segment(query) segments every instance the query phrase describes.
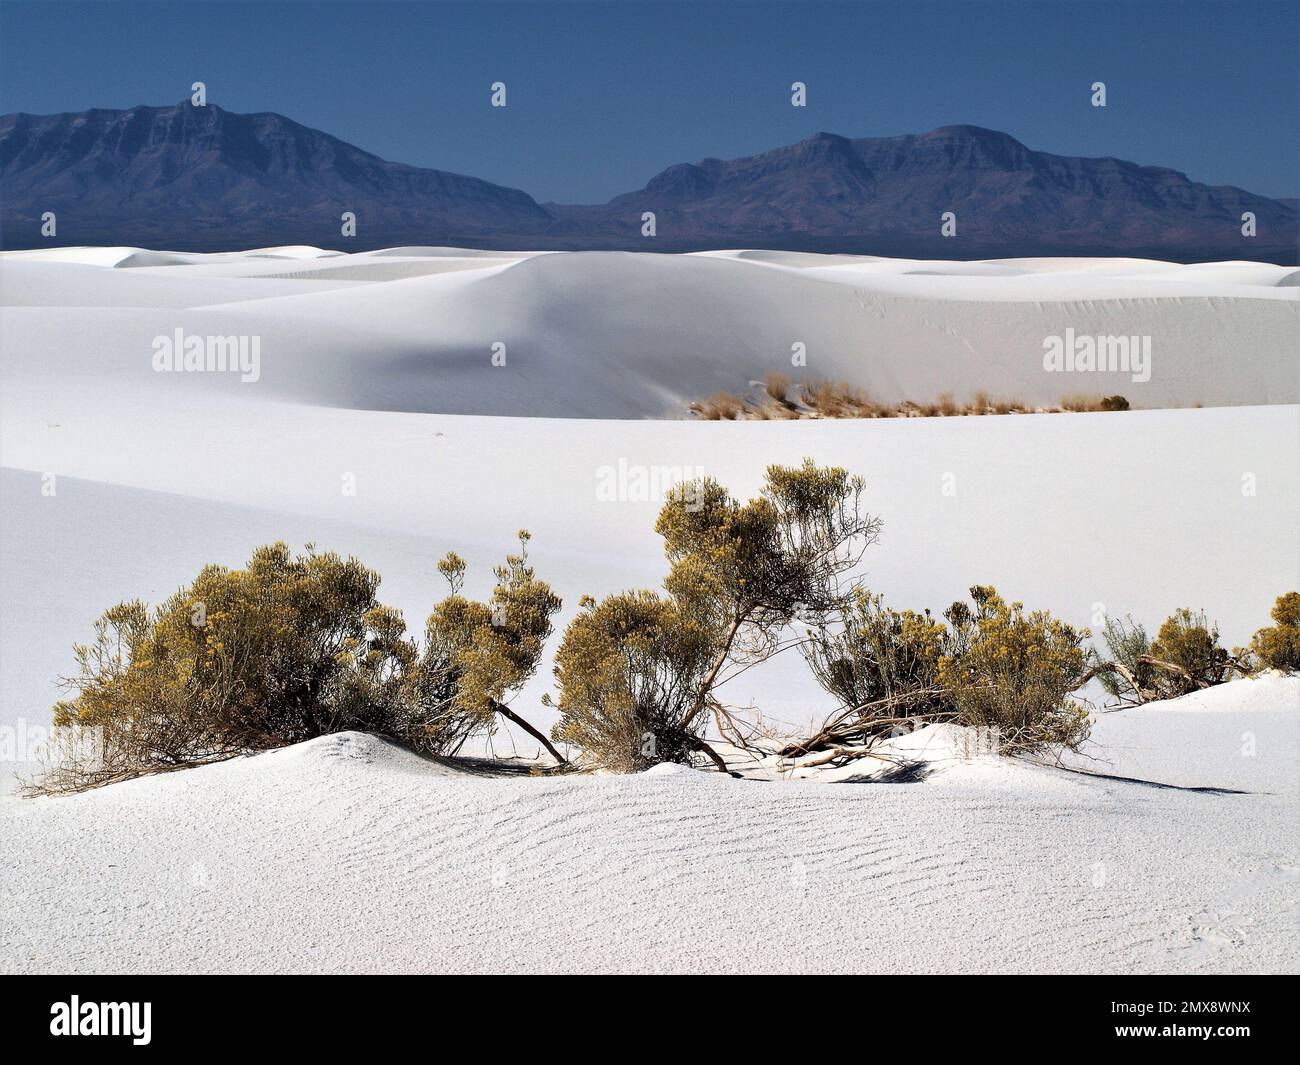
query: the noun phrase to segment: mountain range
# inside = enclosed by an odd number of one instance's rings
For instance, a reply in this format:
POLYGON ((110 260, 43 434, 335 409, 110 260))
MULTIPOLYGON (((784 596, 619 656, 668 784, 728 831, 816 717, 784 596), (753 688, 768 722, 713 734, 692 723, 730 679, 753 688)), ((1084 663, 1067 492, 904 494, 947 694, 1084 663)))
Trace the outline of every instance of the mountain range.
POLYGON ((1007 133, 958 124, 915 135, 854 139, 822 132, 793 145, 736 160, 709 159, 669 166, 641 188, 599 205, 540 204, 525 192, 471 177, 395 163, 273 113, 241 114, 186 102, 173 106, 0 117, 0 247, 16 248, 71 244, 120 244, 206 251, 304 243, 353 250, 398 245, 674 251, 727 247, 762 247, 965 259, 1020 255, 1143 255, 1186 261, 1229 258, 1297 262, 1297 202, 1272 199, 1234 187, 1200 185, 1178 171, 1115 159, 1065 157, 1029 149, 1007 133), (342 237, 340 217, 347 210, 357 215, 357 235, 342 237), (54 238, 41 236, 41 216, 51 210, 58 220, 54 238), (955 215, 956 237, 941 236, 941 216, 955 215), (656 235, 642 236, 643 213, 655 213, 656 235), (1255 215, 1256 237, 1240 233, 1245 212, 1255 215))

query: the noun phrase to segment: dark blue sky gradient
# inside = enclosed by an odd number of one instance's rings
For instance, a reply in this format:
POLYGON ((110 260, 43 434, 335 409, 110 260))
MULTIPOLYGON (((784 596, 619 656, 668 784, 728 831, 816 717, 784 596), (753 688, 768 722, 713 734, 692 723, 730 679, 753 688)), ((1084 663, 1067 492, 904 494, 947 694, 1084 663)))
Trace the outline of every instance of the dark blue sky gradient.
POLYGON ((393 160, 470 174, 527 191, 541 201, 596 202, 639 187, 666 165, 711 156, 729 158, 792 143, 821 129, 860 137, 923 131, 968 122, 1007 131, 1033 148, 1071 155, 1110 156, 1172 167, 1208 184, 1233 184, 1271 196, 1296 196, 1300 165, 1299 2, 1172 3, 1013 2, 701 3, 492 3, 134 2, 62 3, 0 3, 0 110, 40 113, 178 102, 196 79, 207 82, 210 101, 233 111, 277 111, 393 160), (498 79, 508 83, 509 107, 489 108, 489 85, 498 79), (794 79, 808 83, 809 107, 791 108, 788 88, 794 79), (1107 82, 1109 107, 1089 107, 1090 84, 1107 82))

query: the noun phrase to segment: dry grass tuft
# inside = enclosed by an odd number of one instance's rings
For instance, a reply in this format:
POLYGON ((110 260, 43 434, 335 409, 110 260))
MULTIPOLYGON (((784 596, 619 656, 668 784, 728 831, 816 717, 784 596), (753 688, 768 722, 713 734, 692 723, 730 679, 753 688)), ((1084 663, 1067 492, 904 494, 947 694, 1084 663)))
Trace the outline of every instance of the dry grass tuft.
POLYGON ((1101 410, 1101 397, 1093 395, 1072 395, 1062 398, 1061 407, 1068 412, 1088 412, 1101 410))
POLYGON ((866 391, 844 382, 817 381, 800 385, 800 396, 803 404, 818 417, 837 418, 859 418, 876 416, 877 408, 866 391))
POLYGON ((1123 395, 1113 395, 1104 397, 1092 395, 1076 395, 1063 398, 1061 405, 1063 410, 1074 412, 1102 412, 1125 411, 1130 409, 1129 401, 1123 395))
POLYGON ((716 394, 707 401, 691 403, 691 410, 705 420, 734 420, 742 416, 747 410, 747 404, 733 393, 723 391, 716 394))
POLYGON ((763 384, 766 395, 778 404, 787 407, 792 406, 788 398, 791 385, 791 380, 788 374, 774 371, 768 373, 764 378, 763 384))

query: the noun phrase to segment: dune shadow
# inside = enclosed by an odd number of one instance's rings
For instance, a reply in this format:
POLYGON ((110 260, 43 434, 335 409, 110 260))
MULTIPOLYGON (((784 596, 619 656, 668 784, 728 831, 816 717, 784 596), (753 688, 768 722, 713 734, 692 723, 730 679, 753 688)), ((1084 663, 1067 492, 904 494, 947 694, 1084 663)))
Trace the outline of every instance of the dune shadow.
MULTIPOLYGON (((428 760, 446 769, 475 776, 494 778, 512 778, 533 776, 539 767, 537 763, 470 755, 456 755, 454 756, 430 756, 428 760)), ((545 776, 554 775, 553 767, 541 767, 545 776)))
POLYGON ((932 764, 921 761, 908 761, 895 764, 884 770, 869 774, 865 773, 847 777, 835 782, 841 784, 894 784, 917 783, 924 781, 933 771, 932 764))
POLYGON ((1212 786, 1189 786, 1112 774, 1096 772, 1059 765, 1044 766, 1059 772, 1163 790, 1174 790, 1201 794, 1220 795, 1240 795, 1257 794, 1246 790, 1212 786))

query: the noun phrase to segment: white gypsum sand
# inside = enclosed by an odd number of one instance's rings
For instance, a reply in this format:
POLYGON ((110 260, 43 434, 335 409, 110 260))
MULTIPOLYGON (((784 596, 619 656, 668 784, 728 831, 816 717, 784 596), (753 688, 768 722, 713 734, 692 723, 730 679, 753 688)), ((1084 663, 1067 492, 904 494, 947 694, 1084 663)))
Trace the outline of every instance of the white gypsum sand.
MULTIPOLYGON (((475 253, 419 247, 348 256, 299 248, 210 256, 116 248, 0 255, 0 547, 0 725, 46 724, 72 649, 106 605, 137 595, 157 603, 211 561, 237 565, 274 538, 355 554, 384 575, 380 598, 402 609, 413 631, 445 590, 434 563, 451 548, 470 560, 468 592, 483 595, 518 526, 532 529, 531 558, 574 613, 579 595, 658 585, 666 569, 642 475, 664 482, 706 472, 747 498, 770 462, 835 462, 867 477, 866 508, 885 519, 883 538, 864 558, 869 583, 895 606, 943 608, 976 581, 1093 630, 1097 607, 1155 626, 1177 606, 1205 607, 1231 647, 1265 623, 1275 596, 1300 584, 1300 408, 1297 402, 1295 271, 1246 262, 1185 267, 1139 260, 1027 260, 972 265, 743 252, 682 256, 475 253), (1230 404, 1219 408, 948 419, 710 423, 683 420, 687 403, 787 367, 793 342, 807 345, 809 375, 860 384, 883 398, 933 399, 941 390, 1052 402, 1069 393, 1119 392, 1139 407, 1230 404), (1152 380, 1042 372, 1042 337, 1065 329, 1153 336, 1152 380), (174 333, 259 336, 261 375, 153 372, 151 342, 174 333)), ((1295 682, 1269 678, 1098 720, 1085 775, 961 754, 961 742, 944 732, 906 738, 931 771, 915 784, 758 783, 670 769, 634 778, 507 778, 421 762, 372 738, 353 735, 60 800, 3 800, 1 967, 18 971, 316 969, 1294 970, 1297 710, 1295 682), (48 907, 50 883, 58 883, 67 908, 48 907)), ((784 655, 725 690, 776 724, 803 729, 832 707, 796 656, 784 655)), ((548 729, 549 654, 516 709, 548 729)), ((492 749, 532 757, 538 744, 505 729, 492 749)))
POLYGON ((721 390, 740 392, 772 370, 789 370, 795 345, 802 345, 808 365, 791 375, 850 382, 887 401, 930 401, 945 391, 964 401, 978 391, 1041 406, 1077 393, 1124 394, 1137 408, 1293 402, 1300 390, 1294 339, 1300 329, 1300 295, 1295 270, 1247 262, 1180 266, 1143 260, 1018 260, 975 264, 768 253, 669 255, 618 253, 477 254, 418 248, 344 256, 301 249, 213 256, 97 249, 30 252, 0 255, 5 346, 27 356, 4 367, 6 388, 53 388, 71 373, 103 389, 140 394, 184 388, 217 389, 215 382, 153 373, 149 358, 151 338, 181 329, 193 335, 258 335, 265 360, 258 395, 343 407, 431 412, 603 418, 682 417, 689 403, 721 390), (1044 341, 1071 328, 1077 336, 1150 337, 1150 380, 1128 372, 1043 372, 1044 341), (506 367, 490 362, 496 344, 505 345, 506 367))
POLYGON ((914 784, 765 784, 667 767, 630 777, 538 778, 425 762, 375 737, 349 732, 250 758, 121 784, 67 799, 4 800, 0 884, 6 897, 4 971, 373 971, 1210 972, 1291 971, 1296 963, 1295 777, 1299 680, 1234 681, 1260 709, 1183 712, 1176 703, 1103 717, 1096 738, 1109 758, 1078 773, 961 754, 940 744, 932 776, 914 784), (1247 766, 1239 751, 1243 731, 1258 738, 1258 756, 1247 766))

